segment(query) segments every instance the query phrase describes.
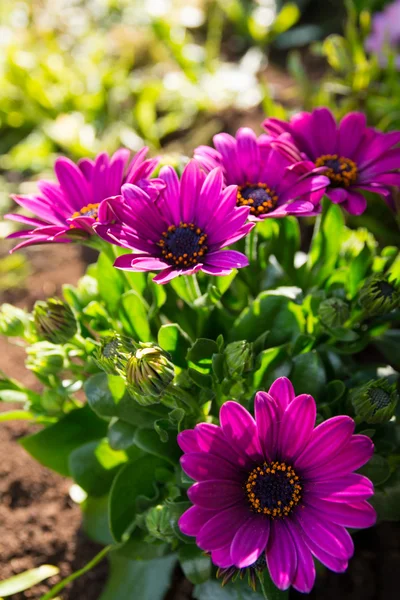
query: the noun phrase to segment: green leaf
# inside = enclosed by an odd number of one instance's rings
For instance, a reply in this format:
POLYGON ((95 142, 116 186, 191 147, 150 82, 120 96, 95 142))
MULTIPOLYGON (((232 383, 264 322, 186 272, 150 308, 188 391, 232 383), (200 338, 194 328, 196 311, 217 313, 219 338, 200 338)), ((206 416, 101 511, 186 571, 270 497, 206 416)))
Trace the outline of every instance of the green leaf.
POLYGON ((305 393, 311 395, 317 399, 321 397, 326 381, 326 376, 324 367, 321 359, 319 355, 315 350, 307 353, 301 354, 293 358, 293 367, 289 377, 294 387, 296 394, 297 395, 305 393))
POLYGON ((192 343, 189 337, 181 328, 178 324, 172 323, 170 324, 162 325, 158 333, 158 343, 163 349, 170 353, 174 364, 182 368, 186 368, 187 364, 186 357, 187 351, 192 343))
POLYGON ((383 490, 376 490, 374 496, 368 501, 373 505, 377 512, 378 516, 378 520, 389 521, 400 521, 400 483, 392 487, 388 487, 383 490))
POLYGON ((358 290, 360 284, 366 276, 369 270, 372 260, 371 252, 367 244, 365 244, 363 249, 350 263, 349 268, 349 272, 347 282, 347 287, 351 298, 354 298, 358 290))
POLYGON ((304 318, 301 307, 285 296, 280 295, 276 295, 268 291, 264 291, 258 296, 249 307, 245 308, 241 314, 235 322, 231 335, 231 340, 240 340, 245 339, 249 341, 255 341, 263 331, 270 331, 269 335, 266 341, 269 347, 278 346, 290 341, 294 340, 297 335, 302 332, 304 325, 304 318))
POLYGON ((194 544, 188 544, 180 547, 178 554, 179 561, 185 576, 192 584, 199 584, 208 580, 211 575, 211 562, 209 556, 208 556, 194 544))
POLYGON ((137 528, 132 533, 128 540, 124 544, 120 546, 116 552, 119 555, 125 558, 136 561, 148 561, 157 558, 161 558, 170 552, 170 545, 164 542, 153 541, 149 543, 145 540, 148 536, 148 532, 137 528))
POLYGON ((127 463, 119 472, 115 478, 110 492, 109 505, 109 520, 111 533, 117 542, 126 541, 129 530, 134 522, 136 516, 138 499, 143 496, 152 499, 157 498, 157 490, 155 484, 155 470, 166 464, 161 460, 153 456, 146 456, 137 460, 127 463))
POLYGON ((55 424, 48 427, 32 435, 22 438, 20 442, 27 452, 43 465, 63 475, 70 476, 68 460, 71 452, 86 442, 100 439, 106 435, 107 428, 107 424, 96 416, 89 406, 84 406, 83 408, 72 411, 55 424))
POLYGON ((207 363, 211 365, 212 355, 219 352, 218 345, 214 340, 203 338, 199 338, 192 346, 187 353, 187 359, 194 363, 198 364, 207 363))
POLYGON ((163 442, 161 441, 158 433, 153 429, 144 429, 141 428, 136 430, 134 441, 137 446, 144 451, 171 463, 171 464, 175 466, 179 459, 181 452, 174 438, 169 437, 168 442, 163 442))
POLYGON ((221 582, 213 580, 208 581, 199 585, 196 585, 193 591, 193 597, 197 600, 264 600, 264 595, 260 592, 254 592, 249 586, 246 578, 242 581, 238 578, 234 583, 230 582, 226 586, 222 587, 221 582))
POLYGON ((109 387, 109 377, 104 373, 99 373, 90 377, 84 384, 84 390, 90 407, 99 417, 110 418, 117 414, 117 407, 109 387))
POLYGON ((128 460, 127 455, 123 452, 114 450, 109 446, 107 438, 102 440, 89 442, 74 450, 69 457, 69 470, 76 483, 86 491, 89 495, 96 496, 102 496, 107 493, 116 474, 121 465, 128 460))
POLYGON ((122 295, 120 305, 119 315, 123 324, 126 333, 132 335, 142 341, 146 342, 151 340, 151 333, 148 316, 149 314, 149 307, 142 297, 135 291, 132 290, 122 295))
POLYGON ((327 201, 324 204, 324 212, 319 222, 319 228, 312 241, 308 263, 308 267, 310 275, 310 284, 315 285, 323 283, 327 277, 331 274, 335 267, 340 251, 344 228, 344 218, 342 210, 339 206, 327 201))
POLYGON ((110 531, 108 513, 109 496, 106 495, 102 497, 94 497, 88 496, 80 506, 81 506, 83 517, 83 529, 90 539, 100 544, 107 545, 113 542, 113 538, 110 531))
POLYGON ((360 470, 360 472, 371 480, 375 486, 381 485, 387 481, 391 475, 391 471, 390 466, 388 461, 385 457, 375 454, 366 465, 363 466, 360 470))
POLYGON ((97 267, 98 265, 98 278, 97 276, 99 293, 102 299, 111 313, 116 313, 118 308, 121 296, 124 291, 124 286, 123 279, 119 270, 114 267, 112 261, 103 253, 101 253, 98 259, 97 267))
POLYGON ((275 379, 272 375, 276 369, 286 365, 289 374, 291 363, 288 359, 288 354, 286 346, 279 346, 281 347, 270 348, 259 354, 257 361, 257 366, 256 370, 253 374, 253 388, 256 389, 267 387, 267 382, 270 378, 275 379))
POLYGON ((198 370, 191 368, 188 369, 188 374, 190 378, 198 387, 206 389, 211 389, 213 381, 211 376, 200 372, 198 370))
POLYGON ((289 597, 289 590, 282 591, 277 588, 273 582, 269 573, 268 569, 264 569, 264 570, 259 576, 260 584, 263 588, 266 596, 269 600, 287 600, 289 597))
POLYGON ((110 446, 115 450, 125 450, 134 444, 134 438, 136 430, 135 426, 119 419, 118 419, 110 424, 108 431, 108 438, 110 446))
POLYGON ((58 574, 59 570, 57 567, 45 564, 37 568, 28 570, 22 573, 9 578, 0 582, 0 595, 3 597, 7 597, 29 589, 48 578, 58 574))
POLYGON ((100 600, 163 600, 171 582, 172 572, 176 562, 176 557, 173 555, 148 561, 133 561, 123 557, 113 552, 110 556, 110 575, 104 590, 99 599, 100 600))

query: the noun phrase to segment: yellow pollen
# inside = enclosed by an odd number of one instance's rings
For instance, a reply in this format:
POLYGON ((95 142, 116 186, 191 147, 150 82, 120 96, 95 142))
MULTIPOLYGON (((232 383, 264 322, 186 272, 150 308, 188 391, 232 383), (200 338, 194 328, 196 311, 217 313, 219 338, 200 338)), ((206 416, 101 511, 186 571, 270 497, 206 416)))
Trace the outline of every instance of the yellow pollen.
MULTIPOLYGON (((76 218, 84 216, 87 217, 91 217, 95 220, 97 221, 98 215, 98 211, 99 203, 91 203, 81 208, 80 211, 77 211, 72 214, 71 218, 76 218)), ((75 225, 71 224, 69 228, 75 228, 75 225)))
POLYGON ((316 167, 326 167, 325 175, 329 178, 333 187, 348 187, 356 182, 358 177, 358 168, 356 163, 351 159, 335 154, 327 154, 319 157, 315 162, 316 167))
POLYGON ((268 187, 268 185, 260 182, 255 184, 248 182, 244 185, 238 186, 237 197, 237 206, 250 206, 250 214, 258 216, 266 214, 275 208, 278 201, 278 197, 274 190, 268 187))

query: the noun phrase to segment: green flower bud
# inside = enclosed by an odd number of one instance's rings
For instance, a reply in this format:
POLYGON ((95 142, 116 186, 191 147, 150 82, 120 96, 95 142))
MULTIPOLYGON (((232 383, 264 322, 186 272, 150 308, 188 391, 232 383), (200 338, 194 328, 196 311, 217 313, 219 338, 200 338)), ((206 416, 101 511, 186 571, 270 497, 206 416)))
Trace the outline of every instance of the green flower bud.
POLYGON ((26 363, 27 368, 33 371, 39 375, 47 376, 53 374, 57 374, 64 366, 65 360, 65 356, 61 347, 47 342, 37 342, 28 347, 26 351, 28 356, 26 363))
POLYGON ((400 307, 400 293, 398 283, 391 281, 383 274, 375 274, 366 281, 359 294, 359 304, 369 316, 376 316, 385 314, 395 309, 400 307))
POLYGON ((230 377, 234 375, 240 375, 244 372, 251 370, 253 365, 253 344, 244 340, 243 341, 239 341, 228 344, 225 350, 225 358, 227 370, 230 377))
POLYGON ((351 398, 353 406, 357 416, 363 421, 369 424, 383 423, 389 421, 394 414, 398 400, 398 396, 396 388, 396 384, 389 384, 386 379, 378 379, 380 380, 371 381, 359 388, 353 391, 351 398))
POLYGON ((147 512, 145 520, 149 532, 154 538, 171 543, 175 538, 171 523, 171 517, 169 507, 162 505, 154 506, 147 512))
POLYGON ((51 298, 46 301, 39 301, 35 303, 33 314, 36 329, 40 337, 54 344, 61 344, 69 341, 77 332, 77 323, 74 314, 68 304, 56 298, 51 298))
POLYGON ((94 357, 94 359, 97 365, 108 374, 119 375, 123 374, 128 360, 138 347, 138 345, 127 337, 119 334, 115 334, 107 337, 102 341, 101 347, 97 351, 94 357))
POLYGON ((333 328, 342 327, 349 317, 349 307, 344 301, 338 298, 330 298, 322 301, 319 307, 318 313, 322 323, 329 328, 333 328))
POLYGON ((126 365, 125 376, 128 391, 137 402, 143 405, 153 404, 161 401, 162 394, 174 378, 174 366, 170 359, 169 354, 164 351, 157 345, 150 343, 139 343, 139 347, 136 351, 129 359, 126 365))
POLYGON ((29 315, 23 310, 9 304, 3 304, 0 309, 0 333, 8 337, 24 337, 26 328, 29 321, 29 315))

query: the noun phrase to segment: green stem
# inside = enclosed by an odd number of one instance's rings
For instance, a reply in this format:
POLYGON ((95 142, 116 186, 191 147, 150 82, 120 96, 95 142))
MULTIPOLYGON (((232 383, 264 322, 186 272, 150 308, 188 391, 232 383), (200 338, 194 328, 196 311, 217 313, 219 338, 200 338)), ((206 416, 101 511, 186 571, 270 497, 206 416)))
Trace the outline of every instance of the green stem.
POLYGON ((94 567, 113 549, 114 545, 109 545, 104 548, 88 563, 81 569, 73 573, 51 588, 51 590, 41 597, 40 600, 51 600, 62 590, 70 583, 78 578, 90 570, 94 567))
POLYGON ((258 572, 257 570, 257 574, 259 581, 262 593, 265 599, 265 600, 269 600, 265 587, 264 582, 264 578, 262 572, 258 572))
POLYGON ((191 301, 193 302, 197 299, 201 297, 201 291, 198 282, 196 274, 192 274, 194 275, 190 275, 184 276, 186 285, 190 293, 191 301))

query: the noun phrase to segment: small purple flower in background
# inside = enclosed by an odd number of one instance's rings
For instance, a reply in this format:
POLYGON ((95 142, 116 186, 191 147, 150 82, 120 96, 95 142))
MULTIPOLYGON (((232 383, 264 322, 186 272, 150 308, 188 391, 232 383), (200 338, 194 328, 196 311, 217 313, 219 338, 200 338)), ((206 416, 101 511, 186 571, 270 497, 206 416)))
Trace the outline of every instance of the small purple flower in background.
MULTIPOLYGON (((263 124, 265 130, 276 138, 274 145, 280 146, 282 151, 286 153, 290 147, 289 142, 280 143, 280 136, 284 133, 290 134, 295 145, 303 157, 314 162, 316 167, 326 167, 325 173, 330 180, 330 184, 326 192, 331 201, 340 205, 351 214, 360 215, 367 209, 367 202, 361 191, 369 191, 382 195, 391 207, 394 208, 390 187, 400 185, 400 148, 396 147, 400 141, 400 132, 383 133, 367 126, 365 115, 355 112, 347 114, 338 125, 328 108, 317 108, 312 113, 302 112, 297 114, 288 122, 272 118, 266 119, 263 124)), ((294 151, 293 146, 290 151, 294 151)))
POLYGON ((221 249, 243 238, 255 225, 247 222, 249 207, 236 207, 237 186, 229 186, 223 190, 223 176, 220 168, 215 169, 206 176, 194 160, 185 167, 180 181, 173 167, 167 166, 162 168, 159 175, 166 185, 155 202, 139 187, 132 185, 123 186, 122 195, 108 200, 107 205, 115 223, 98 223, 93 227, 98 235, 109 242, 141 252, 140 254, 126 254, 116 259, 115 266, 121 269, 135 271, 162 271, 153 279, 157 283, 163 284, 180 275, 191 275, 201 270, 212 275, 228 275, 233 269, 248 266, 248 259, 237 251, 221 249))
MULTIPOLYGON (((54 168, 58 181, 54 182, 42 180, 38 182, 39 193, 31 195, 14 195, 13 199, 22 207, 34 213, 38 218, 29 217, 19 214, 7 214, 6 218, 34 227, 13 233, 8 238, 17 238, 26 240, 16 246, 13 250, 35 244, 54 242, 68 242, 93 234, 92 227, 103 210, 100 206, 102 201, 112 195, 120 194, 122 185, 128 182, 141 186, 155 198, 162 183, 159 179, 148 180, 158 163, 158 158, 145 160, 148 149, 143 147, 133 158, 127 167, 130 151, 126 149, 120 149, 111 158, 105 153, 99 154, 95 160, 83 159, 76 164, 66 157, 57 158, 54 168)), ((104 213, 100 216, 104 219, 108 216, 104 213)))
POLYGON ((306 162, 299 158, 285 156, 270 145, 271 138, 264 134, 259 137, 249 128, 240 128, 235 138, 226 133, 217 134, 213 139, 216 149, 201 145, 195 150, 194 157, 207 172, 220 165, 223 169, 226 184, 238 185, 237 206, 249 206, 250 212, 249 219, 257 221, 270 217, 277 218, 289 215, 304 216, 311 216, 319 213, 319 203, 329 182, 325 176, 313 173, 314 165, 306 162))
POLYGON ((178 434, 178 442, 184 453, 180 464, 187 475, 197 481, 187 492, 193 505, 180 517, 179 526, 184 534, 196 537, 197 546, 211 554, 212 560, 220 569, 258 567, 263 554, 273 582, 281 590, 287 589, 290 585, 302 592, 310 592, 316 576, 313 556, 333 571, 344 572, 354 551, 353 541, 345 527, 364 528, 372 526, 376 520, 375 510, 365 501, 373 495, 373 485, 366 477, 352 472, 368 462, 373 453, 373 444, 367 436, 353 434, 355 423, 350 417, 340 416, 329 419, 314 428, 316 416, 316 405, 312 396, 304 394, 296 396, 291 382, 284 377, 275 381, 268 392, 257 392, 255 400, 255 419, 238 403, 231 401, 225 403, 220 410, 220 426, 204 423, 178 434))
POLYGON ((366 50, 372 54, 377 55, 380 66, 385 67, 388 63, 389 54, 393 52, 396 66, 400 71, 400 0, 396 1, 386 6, 382 12, 375 13, 372 18, 372 30, 365 43, 366 50))

